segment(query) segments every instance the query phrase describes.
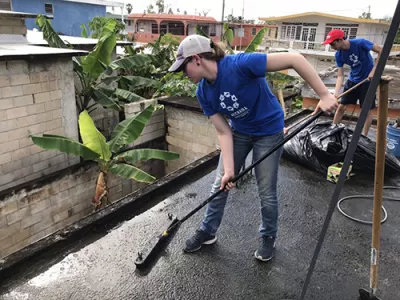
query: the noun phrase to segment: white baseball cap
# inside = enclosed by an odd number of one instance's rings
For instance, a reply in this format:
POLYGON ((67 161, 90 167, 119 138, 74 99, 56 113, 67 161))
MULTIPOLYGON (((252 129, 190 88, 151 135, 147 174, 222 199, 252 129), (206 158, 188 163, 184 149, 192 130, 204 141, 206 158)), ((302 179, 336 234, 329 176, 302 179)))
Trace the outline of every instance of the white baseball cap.
POLYGON ((178 48, 177 53, 177 58, 173 65, 167 70, 170 72, 175 72, 179 70, 186 58, 190 57, 196 54, 211 52, 213 52, 211 45, 211 41, 210 39, 200 35, 194 34, 195 35, 190 35, 183 39, 178 48))

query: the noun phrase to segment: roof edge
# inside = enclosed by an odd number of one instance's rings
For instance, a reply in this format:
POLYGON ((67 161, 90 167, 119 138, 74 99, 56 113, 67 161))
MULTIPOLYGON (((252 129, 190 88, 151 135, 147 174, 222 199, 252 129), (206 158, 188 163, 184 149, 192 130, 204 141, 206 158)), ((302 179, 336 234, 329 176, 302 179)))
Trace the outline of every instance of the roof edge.
POLYGON ((390 25, 390 22, 374 19, 365 19, 349 17, 337 15, 318 12, 307 12, 303 13, 295 14, 281 16, 277 17, 259 17, 259 20, 266 21, 281 21, 287 19, 302 17, 309 16, 317 16, 329 18, 334 18, 343 20, 348 21, 360 23, 378 24, 385 25, 390 25))
MULTIPOLYGON (((39 14, 32 13, 18 12, 12 11, 0 10, 0 17, 5 17, 14 18, 12 17, 19 18, 36 18, 39 14)), ((53 19, 53 16, 51 15, 43 15, 45 18, 49 19, 53 19)))

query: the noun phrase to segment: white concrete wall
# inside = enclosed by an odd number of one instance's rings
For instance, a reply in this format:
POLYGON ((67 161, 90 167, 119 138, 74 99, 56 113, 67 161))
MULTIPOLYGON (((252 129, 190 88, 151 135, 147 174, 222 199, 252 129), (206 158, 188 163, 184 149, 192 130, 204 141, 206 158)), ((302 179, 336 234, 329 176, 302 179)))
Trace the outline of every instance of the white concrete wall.
POLYGON ((374 24, 360 24, 358 32, 357 37, 364 38, 370 40, 370 41, 380 45, 384 45, 383 44, 385 40, 387 31, 388 31, 388 27, 384 25, 374 24))
MULTIPOLYGON (((290 19, 285 20, 284 22, 289 22, 310 23, 318 23, 315 42, 316 40, 317 44, 318 42, 322 42, 325 38, 325 31, 326 23, 342 23, 351 24, 351 22, 346 21, 338 19, 329 19, 319 16, 311 16, 309 17, 302 17, 290 19)), ((281 30, 282 22, 276 22, 279 26, 279 33, 278 37, 280 38, 280 34, 281 30)))
MULTIPOLYGON (((309 17, 302 17, 284 20, 284 22, 314 23, 318 23, 317 31, 316 36, 316 42, 323 42, 325 38, 325 31, 326 23, 351 24, 358 24, 353 22, 339 19, 331 18, 327 18, 319 16, 311 16, 309 17)), ((385 37, 384 32, 388 30, 389 26, 382 24, 372 24, 360 23, 358 29, 357 33, 357 37, 361 38, 365 38, 382 45, 385 37)), ((280 39, 281 28, 282 26, 282 21, 278 21, 280 22, 276 22, 279 27, 279 33, 278 38, 280 39)))
POLYGON ((166 139, 168 146, 168 150, 180 153, 180 159, 166 162, 166 173, 174 171, 216 150, 219 142, 217 136, 216 131, 210 120, 203 114, 183 109, 166 106, 167 134, 166 139))
POLYGON ((25 35, 27 32, 27 28, 26 28, 24 19, 12 17, 12 18, 1 17, 0 20, 0 34, 8 34, 25 35))
POLYGON ((72 63, 71 58, 58 58, 60 59, 42 61, 38 60, 32 61, 5 61, 0 63, 0 191, 35 179, 75 164, 79 162, 79 158, 54 151, 47 151, 33 144, 30 135, 39 135, 43 133, 68 136, 74 139, 78 138, 77 116, 75 102, 72 63))

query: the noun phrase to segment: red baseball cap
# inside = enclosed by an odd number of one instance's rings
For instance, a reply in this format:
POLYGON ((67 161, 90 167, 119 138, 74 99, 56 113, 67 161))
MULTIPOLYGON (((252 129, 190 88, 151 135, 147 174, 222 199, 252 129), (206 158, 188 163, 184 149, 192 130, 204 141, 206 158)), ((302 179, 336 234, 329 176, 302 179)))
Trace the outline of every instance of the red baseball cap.
POLYGON ((329 44, 330 44, 334 41, 338 39, 344 39, 345 37, 345 32, 339 29, 332 29, 328 34, 325 41, 323 43, 324 45, 329 44))

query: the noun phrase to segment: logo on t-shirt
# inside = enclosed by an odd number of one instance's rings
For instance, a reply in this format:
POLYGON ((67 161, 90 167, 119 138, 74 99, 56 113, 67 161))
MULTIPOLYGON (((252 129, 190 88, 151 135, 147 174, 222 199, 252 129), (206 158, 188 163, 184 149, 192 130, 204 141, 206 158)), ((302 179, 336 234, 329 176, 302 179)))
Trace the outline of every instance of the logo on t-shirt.
POLYGON ((235 118, 239 118, 243 117, 248 114, 248 109, 249 108, 245 107, 240 108, 240 105, 238 101, 239 99, 234 94, 230 94, 230 92, 225 92, 222 94, 220 94, 219 101, 220 99, 220 104, 221 108, 228 111, 230 116, 235 118))
POLYGON ((353 53, 353 55, 352 53, 349 57, 349 60, 353 63, 352 66, 353 67, 357 66, 359 63, 360 65, 360 63, 359 59, 357 55, 353 53))

